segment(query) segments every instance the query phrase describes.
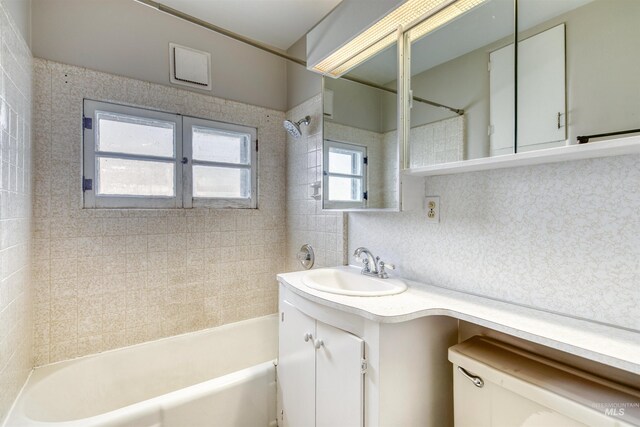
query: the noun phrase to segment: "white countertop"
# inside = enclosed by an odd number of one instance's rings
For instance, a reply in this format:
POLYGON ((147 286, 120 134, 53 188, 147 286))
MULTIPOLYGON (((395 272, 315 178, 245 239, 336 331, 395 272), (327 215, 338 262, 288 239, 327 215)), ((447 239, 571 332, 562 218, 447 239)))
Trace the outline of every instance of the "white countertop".
MULTIPOLYGON (((347 296, 314 290, 304 285, 301 280, 306 271, 278 274, 278 281, 295 293, 317 303, 382 323, 397 323, 425 316, 442 315, 453 317, 572 354, 640 375, 640 333, 624 329, 551 313, 530 308, 411 281, 405 281, 409 288, 401 294, 379 297, 369 297, 347 296)), ((354 267, 336 267, 340 269, 354 269, 354 267)))

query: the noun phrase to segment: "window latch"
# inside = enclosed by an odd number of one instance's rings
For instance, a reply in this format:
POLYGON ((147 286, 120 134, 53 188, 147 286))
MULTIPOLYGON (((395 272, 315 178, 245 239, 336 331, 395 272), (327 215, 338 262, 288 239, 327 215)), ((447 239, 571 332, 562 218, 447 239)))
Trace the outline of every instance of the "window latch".
POLYGON ((181 161, 182 164, 188 164, 188 159, 187 157, 183 157, 181 161))
POLYGON ((93 190, 92 189, 92 179, 88 179, 83 177, 82 187, 83 191, 93 190))

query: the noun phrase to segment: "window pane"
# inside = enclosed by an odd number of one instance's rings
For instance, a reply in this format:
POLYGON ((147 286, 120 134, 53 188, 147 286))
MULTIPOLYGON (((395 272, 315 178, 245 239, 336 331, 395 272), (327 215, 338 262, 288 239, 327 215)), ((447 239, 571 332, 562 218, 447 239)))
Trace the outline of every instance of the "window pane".
POLYGON ((193 159, 214 162, 218 162, 242 164, 250 164, 249 144, 251 139, 249 134, 245 134, 202 127, 194 126, 192 131, 193 159))
POLYGON ((330 147, 329 149, 328 168, 330 173, 334 173, 354 175, 362 175, 363 161, 363 153, 359 151, 335 147, 330 147))
POLYGON ((330 201, 340 201, 359 202, 363 200, 362 179, 360 178, 347 178, 330 176, 328 179, 328 185, 329 189, 328 196, 330 201))
POLYGON ((97 193, 103 195, 148 196, 175 197, 175 163, 131 160, 100 157, 97 163, 97 180, 98 184, 97 193))
POLYGON ((250 169, 229 168, 193 165, 193 197, 208 198, 250 198, 251 194, 251 173, 250 169))
POLYGON ((174 158, 175 122, 150 119, 113 113, 97 112, 98 134, 96 145, 96 151, 111 152, 174 158))

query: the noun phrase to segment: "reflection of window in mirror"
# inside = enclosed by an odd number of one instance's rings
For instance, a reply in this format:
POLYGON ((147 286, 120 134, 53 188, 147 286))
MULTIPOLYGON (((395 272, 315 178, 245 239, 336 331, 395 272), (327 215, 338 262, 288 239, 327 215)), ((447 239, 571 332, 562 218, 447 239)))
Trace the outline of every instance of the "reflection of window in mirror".
POLYGON ((325 170, 323 171, 325 195, 325 206, 333 208, 359 208, 366 207, 367 199, 366 171, 367 157, 366 147, 357 145, 329 140, 324 141, 324 160, 325 170))
POLYGON ((355 67, 342 77, 337 79, 324 77, 323 82, 323 143, 324 171, 333 175, 323 177, 323 209, 397 209, 399 205, 399 154, 397 124, 397 79, 398 49, 395 43, 355 67), (332 163, 342 156, 348 157, 346 153, 351 153, 351 159, 368 159, 364 174, 360 178, 356 177, 360 172, 342 170, 348 176, 337 176, 332 163), (339 152, 336 144, 344 143, 339 152))

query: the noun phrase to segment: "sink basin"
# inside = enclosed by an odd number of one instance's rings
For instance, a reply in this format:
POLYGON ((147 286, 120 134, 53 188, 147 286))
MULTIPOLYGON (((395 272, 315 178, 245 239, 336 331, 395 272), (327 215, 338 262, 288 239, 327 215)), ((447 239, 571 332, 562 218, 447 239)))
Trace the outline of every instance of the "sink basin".
POLYGON ((370 276, 361 275, 359 270, 353 269, 353 271, 341 269, 320 269, 307 272, 302 278, 303 284, 310 288, 321 291, 330 293, 353 296, 382 296, 398 294, 404 292, 407 288, 406 284, 402 281, 397 279, 382 279, 370 276))

